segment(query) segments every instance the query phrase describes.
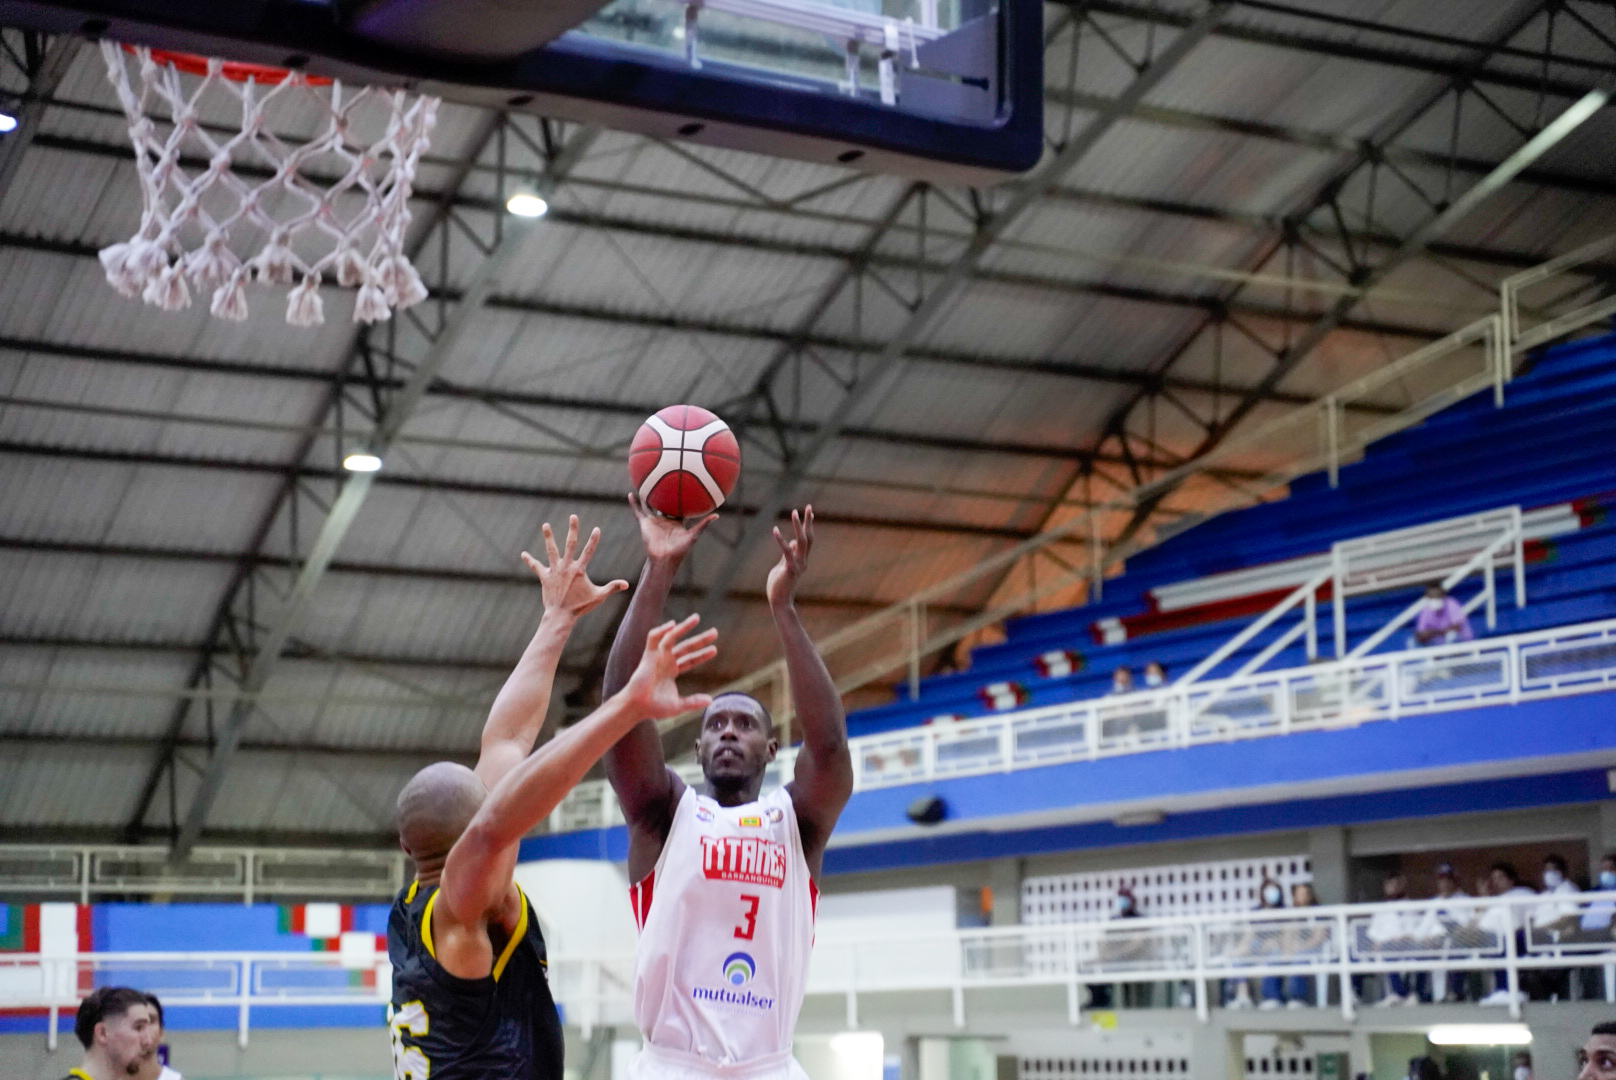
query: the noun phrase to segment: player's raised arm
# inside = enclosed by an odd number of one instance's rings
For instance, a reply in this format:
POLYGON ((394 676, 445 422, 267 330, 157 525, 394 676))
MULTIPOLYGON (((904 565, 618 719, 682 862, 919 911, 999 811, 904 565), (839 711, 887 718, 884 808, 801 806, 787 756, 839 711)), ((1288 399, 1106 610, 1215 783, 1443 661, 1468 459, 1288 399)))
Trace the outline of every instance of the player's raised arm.
POLYGON ((544 610, 540 626, 496 698, 484 728, 476 774, 490 790, 531 752, 546 719, 558 663, 576 620, 616 593, 629 587, 623 579, 596 586, 586 572, 599 543, 600 529, 593 529, 580 555, 578 548, 579 521, 576 515, 571 515, 564 550, 559 550, 548 522, 543 527, 548 565, 539 562, 525 551, 521 557, 541 582, 544 610))
POLYGON ((773 533, 783 555, 767 578, 767 595, 785 656, 796 719, 804 732, 790 788, 802 832, 805 856, 811 873, 818 878, 827 841, 853 790, 853 771, 847 736, 845 715, 840 696, 824 662, 805 629, 795 605, 795 590, 808 561, 814 538, 814 515, 811 505, 802 514, 792 513, 792 537, 788 540, 777 527, 773 533))
POLYGON ((637 666, 624 686, 584 720, 562 732, 525 759, 492 790, 448 855, 443 872, 440 913, 449 915, 444 924, 480 930, 508 898, 521 839, 562 800, 612 744, 637 723, 673 716, 711 703, 707 695, 682 696, 674 679, 706 662, 716 654, 716 629, 688 637, 700 619, 694 614, 679 624, 668 622, 649 631, 637 666))
MULTIPOLYGON (((637 519, 647 554, 646 563, 607 659, 602 696, 611 696, 624 686, 638 665, 648 631, 660 622, 678 570, 699 536, 717 516, 709 515, 687 529, 682 522, 654 514, 632 493, 628 501, 637 519)), ((666 767, 656 723, 647 720, 626 734, 606 755, 606 772, 633 833, 649 830, 660 838, 666 831, 676 793, 675 779, 666 767)))

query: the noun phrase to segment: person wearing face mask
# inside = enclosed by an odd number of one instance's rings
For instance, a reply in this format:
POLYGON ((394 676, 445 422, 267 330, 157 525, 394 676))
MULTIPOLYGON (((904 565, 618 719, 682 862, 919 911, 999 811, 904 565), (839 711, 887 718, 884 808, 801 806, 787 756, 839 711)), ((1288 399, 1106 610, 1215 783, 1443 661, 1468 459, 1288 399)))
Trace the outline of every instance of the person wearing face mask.
MULTIPOLYGON (((1573 901, 1539 906, 1531 916, 1532 943, 1541 946, 1557 945, 1563 938, 1573 936, 1579 931, 1581 906, 1573 901)), ((1549 969, 1531 972, 1530 987, 1532 1000, 1570 1000, 1570 969, 1549 969)), ((1578 895, 1581 891, 1570 878, 1567 863, 1560 855, 1551 853, 1544 858, 1542 873, 1543 895, 1578 895)))
POLYGON ((1414 630, 1408 642, 1410 648, 1472 641, 1474 636, 1468 619, 1460 602, 1448 594, 1442 585, 1434 583, 1426 587, 1424 603, 1416 620, 1414 630))
POLYGON ((82 1064, 69 1072, 62 1080, 129 1080, 137 1077, 155 1057, 159 1035, 155 1010, 146 994, 128 987, 101 987, 87 995, 80 1004, 75 1018, 74 1032, 85 1051, 82 1064))
MULTIPOLYGON (((1308 1006, 1312 995, 1311 979, 1296 974, 1284 979, 1276 974, 1261 979, 1259 1009, 1272 1010, 1283 1006, 1294 1009, 1308 1006)), ((1286 957, 1305 956, 1316 952, 1322 940, 1318 935, 1329 933, 1326 928, 1309 924, 1285 923, 1279 936, 1281 949, 1286 957)), ((1291 907, 1298 908, 1317 906, 1317 899, 1310 884, 1300 883, 1291 889, 1291 907)), ((1284 908, 1282 888, 1276 882, 1264 881, 1261 898, 1263 909, 1284 908)))
POLYGON ((1115 695, 1128 694, 1134 692, 1134 681, 1132 669, 1124 665, 1116 668, 1113 673, 1113 679, 1110 694, 1115 695))
POLYGON ((1164 665, 1157 661, 1151 661, 1144 667, 1144 681, 1147 688, 1154 689, 1163 687, 1166 683, 1166 671, 1164 665))
MULTIPOLYGON (((1249 957, 1258 961, 1278 950, 1279 927, 1248 923, 1247 928, 1239 933, 1227 948, 1231 957, 1249 957)), ((1227 1008, 1242 1009, 1253 1007, 1249 980, 1244 978, 1226 978, 1223 985, 1223 1003, 1227 1008)), ((1265 877, 1258 888, 1259 911, 1283 909, 1283 889, 1270 878, 1265 877)), ((1269 980, 1265 978, 1263 982, 1264 993, 1263 1008, 1277 1008, 1279 1003, 1269 1004, 1267 993, 1269 980)), ((1278 987, 1275 979, 1274 995, 1277 1000, 1278 987)))
MULTIPOLYGON (((1605 898, 1591 903, 1583 910, 1579 922, 1580 939, 1586 941, 1608 942, 1615 936, 1612 924, 1616 922, 1616 900, 1605 898)), ((1602 858, 1595 884, 1597 891, 1616 893, 1616 853, 1609 853, 1602 858)))
MULTIPOLYGON (((1383 956, 1389 959, 1418 950, 1417 934, 1421 918, 1420 913, 1401 908, 1379 911, 1373 916, 1366 931, 1368 939, 1383 956)), ((1376 1005, 1383 1006, 1411 1005, 1420 1003, 1417 976, 1394 971, 1386 974, 1386 993, 1376 1005)), ((1400 871, 1391 871, 1383 879, 1383 899, 1389 903, 1399 903, 1407 899, 1407 880, 1400 871)))

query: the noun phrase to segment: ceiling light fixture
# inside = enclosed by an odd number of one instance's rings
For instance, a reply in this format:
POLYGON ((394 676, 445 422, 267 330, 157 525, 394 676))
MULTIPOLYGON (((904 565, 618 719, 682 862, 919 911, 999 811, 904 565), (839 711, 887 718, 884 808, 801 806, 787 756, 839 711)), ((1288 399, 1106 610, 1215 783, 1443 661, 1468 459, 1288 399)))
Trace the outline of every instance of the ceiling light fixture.
POLYGON ((353 472, 370 473, 378 471, 382 468, 383 461, 380 457, 365 451, 357 451, 348 454, 343 461, 343 467, 347 470, 353 472))
POLYGON ((1444 1046, 1524 1046, 1532 1044, 1532 1033, 1525 1024, 1511 1023, 1493 1023, 1489 1024, 1447 1024, 1434 1026, 1428 1034, 1428 1039, 1433 1045, 1444 1046))
POLYGON ((507 202, 507 208, 510 213, 517 216, 528 218, 536 218, 543 217, 549 211, 549 204, 544 198, 531 192, 519 192, 510 196, 507 202))
POLYGON ((0 134, 8 133, 14 130, 18 127, 19 123, 18 119, 13 115, 6 112, 0 111, 0 134))

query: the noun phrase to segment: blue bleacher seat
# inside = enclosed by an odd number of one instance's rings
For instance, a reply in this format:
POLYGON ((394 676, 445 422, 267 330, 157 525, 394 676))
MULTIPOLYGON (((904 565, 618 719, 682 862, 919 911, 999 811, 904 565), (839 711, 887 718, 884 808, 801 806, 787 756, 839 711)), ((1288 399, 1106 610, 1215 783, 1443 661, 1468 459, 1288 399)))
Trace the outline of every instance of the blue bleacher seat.
MULTIPOLYGON (((1336 489, 1320 473, 1295 480, 1287 498, 1210 519, 1132 558, 1122 576, 1107 581, 1104 601, 1084 607, 1029 615, 1008 622, 1005 642, 975 650, 968 670, 924 678, 916 701, 897 688, 893 703, 850 714, 850 733, 864 735, 913 726, 944 712, 972 717, 991 712, 978 691, 988 683, 1005 680, 1022 684, 1033 707, 1098 696, 1108 690, 1113 668, 1159 660, 1178 673, 1193 665, 1238 632, 1246 620, 1232 619, 1157 632, 1109 646, 1097 646, 1089 629, 1097 620, 1147 612, 1150 589, 1203 576, 1326 551, 1338 540, 1515 504, 1528 508, 1585 499, 1582 530, 1546 541, 1547 556, 1527 565, 1528 606, 1514 608, 1510 573, 1499 575, 1498 635, 1616 616, 1616 514, 1604 521, 1605 508, 1616 506, 1616 334, 1548 349, 1508 386, 1504 407, 1494 407, 1491 391, 1480 393, 1370 447, 1363 460, 1343 468, 1336 489), (1073 649, 1084 657, 1082 671, 1044 679, 1035 664, 1039 654, 1055 649, 1073 649)), ((1348 606, 1349 638, 1361 641, 1409 602, 1416 589, 1356 598, 1348 606)), ((1230 674, 1290 625, 1285 619, 1208 676, 1230 674)), ((1306 661, 1299 645, 1276 656, 1269 668, 1293 666, 1306 661)), ((1456 590, 1465 599, 1477 588, 1472 581, 1456 590)), ((1384 647, 1401 648, 1401 634, 1384 647)), ((1472 622, 1484 633, 1479 611, 1472 622)))

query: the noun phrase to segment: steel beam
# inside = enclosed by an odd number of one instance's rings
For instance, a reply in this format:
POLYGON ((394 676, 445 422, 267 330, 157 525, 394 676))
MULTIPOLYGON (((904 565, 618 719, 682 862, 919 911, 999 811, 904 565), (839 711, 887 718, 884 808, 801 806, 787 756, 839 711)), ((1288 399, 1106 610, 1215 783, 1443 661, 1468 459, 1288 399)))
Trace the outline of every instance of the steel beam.
MULTIPOLYGON (((972 274, 996 241, 1052 187, 1058 184, 1104 137, 1203 41, 1230 12, 1227 0, 1207 4, 1164 50, 1148 59, 1109 110, 1096 116, 1084 130, 1042 163, 1027 181, 1014 190, 1000 208, 983 216, 970 243, 930 287, 880 353, 868 361, 812 435, 786 453, 783 470, 762 501, 759 513, 743 527, 736 545, 708 587, 702 608, 712 614, 729 592, 745 562, 767 534, 813 462, 851 420, 856 409, 889 377, 905 356, 963 292, 972 274)), ((863 270, 861 263, 851 262, 831 282, 798 331, 808 335, 823 314, 863 270)), ((749 398, 754 420, 773 410, 776 397, 774 381, 786 368, 787 355, 781 354, 755 385, 749 398)), ((864 249, 875 250, 904 206, 902 200, 866 241, 864 249)))
MULTIPOLYGON (((1220 38, 1312 54, 1329 59, 1350 60, 1439 76, 1449 82, 1467 81, 1489 87, 1501 87, 1533 94, 1544 93, 1573 101, 1595 87, 1597 79, 1580 82, 1545 75, 1479 66, 1463 56, 1440 56, 1415 51, 1368 44, 1357 38, 1334 34, 1308 33, 1226 19, 1214 33, 1220 38)), ((1172 28, 1191 26, 1194 16, 1180 10, 1134 0, 1051 0, 1057 4, 1172 28)), ((1476 42, 1473 48, 1486 48, 1486 42, 1476 42)))
MULTIPOLYGON (((513 218, 504 225, 505 232, 492 252, 478 264, 464 293, 401 388, 389 398, 376 424, 364 442, 364 448, 384 459, 436 376, 458 346, 482 307, 505 284, 511 271, 545 233, 532 223, 513 218)), ((261 691, 276 669, 286 644, 302 621, 328 567, 373 486, 374 473, 355 473, 345 480, 301 566, 289 596, 275 620, 264 630, 258 653, 240 684, 250 693, 261 691)), ((218 730, 216 745, 173 844, 172 858, 182 859, 198 840, 253 708, 250 704, 236 704, 218 730)), ((577 132, 555 161, 550 179, 552 184, 562 181, 598 137, 599 129, 586 127, 577 132)))
MULTIPOLYGON (((1277 351, 1275 363, 1258 383, 1258 391, 1270 390, 1299 365, 1364 297, 1365 292, 1422 251, 1436 238, 1541 157, 1606 102, 1606 92, 1599 90, 1586 92, 1556 119, 1456 198, 1433 205, 1430 216, 1398 239, 1398 245, 1374 264, 1364 261, 1365 253, 1348 250, 1350 266, 1343 272, 1354 290, 1343 295, 1298 338, 1277 351)), ((1480 54, 1469 58, 1466 65, 1395 113, 1328 181, 1309 194, 1287 220, 1300 222, 1327 210, 1338 224, 1346 220, 1338 203, 1350 182, 1368 174, 1366 200, 1373 200, 1375 172, 1386 160, 1382 150, 1453 96, 1455 110, 1490 55, 1489 50, 1507 44, 1545 13, 1554 11, 1553 0, 1518 5, 1493 43, 1478 46, 1480 54)), ((1221 443, 1262 400, 1254 394, 1238 398, 1229 412, 1213 419, 1191 457, 1199 456, 1221 443)), ((1141 395, 1113 414, 1095 447, 1112 438, 1127 443, 1129 415, 1146 399, 1141 395)), ((1152 498, 1138 508, 1120 536, 1125 541, 1140 529, 1160 501, 1152 498)), ((1212 324, 1209 320, 1156 366, 1164 374, 1212 324)), ((1279 242, 1259 253, 1254 265, 1261 266, 1280 249, 1279 242)), ((1368 204, 1367 216, 1373 217, 1373 203, 1368 204)), ((1167 498, 1170 488, 1162 490, 1160 498, 1167 498)))
POLYGON ((76 37, 64 36, 50 39, 30 31, 20 32, 27 69, 23 73, 29 82, 14 116, 18 124, 10 133, 0 135, 0 207, 12 184, 23 157, 38 135, 40 124, 49 101, 81 50, 83 42, 76 37))
MULTIPOLYGON (((669 332, 736 338, 865 355, 880 353, 884 343, 825 333, 802 334, 792 329, 659 312, 639 311, 539 297, 505 295, 488 298, 487 308, 669 332)), ((967 273, 968 280, 1072 296, 1091 296, 1162 307, 1205 312, 1224 307, 1215 295, 1055 277, 977 267, 967 273)), ((833 260, 843 260, 884 269, 939 275, 947 274, 949 264, 833 247, 761 241, 755 245, 748 236, 710 233, 704 242, 738 245, 833 260)), ((0 232, 0 248, 14 248, 87 259, 97 257, 97 245, 0 232)), ((1435 328, 1370 318, 1352 320, 1350 328, 1367 333, 1425 341, 1443 336, 1435 328)), ((1229 306, 1234 312, 1262 319, 1306 323, 1319 313, 1308 310, 1289 310, 1282 305, 1241 298, 1229 306)), ((916 358, 945 363, 964 362, 964 355, 950 350, 927 347, 916 350, 916 358)), ((677 232, 692 240, 697 230, 636 226, 636 231, 646 234, 677 232)), ((435 300, 456 303, 463 299, 458 289, 435 288, 432 295, 435 300)))

